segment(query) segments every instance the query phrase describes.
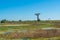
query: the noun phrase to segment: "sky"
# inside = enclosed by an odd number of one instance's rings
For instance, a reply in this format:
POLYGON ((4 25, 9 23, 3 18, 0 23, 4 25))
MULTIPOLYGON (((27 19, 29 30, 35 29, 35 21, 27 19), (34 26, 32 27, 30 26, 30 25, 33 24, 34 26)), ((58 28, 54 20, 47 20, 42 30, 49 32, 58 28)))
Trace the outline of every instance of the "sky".
POLYGON ((48 20, 50 18, 52 20, 60 20, 60 0, 0 0, 0 20, 4 19, 11 20, 36 20, 36 15, 34 14, 39 13, 40 13, 40 19, 43 20, 48 20))

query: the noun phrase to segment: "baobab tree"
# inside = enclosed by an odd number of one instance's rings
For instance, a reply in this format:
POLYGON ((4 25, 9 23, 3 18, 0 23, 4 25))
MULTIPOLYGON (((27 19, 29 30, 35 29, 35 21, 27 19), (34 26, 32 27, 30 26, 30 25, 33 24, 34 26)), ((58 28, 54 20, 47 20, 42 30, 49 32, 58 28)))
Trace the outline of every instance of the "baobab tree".
POLYGON ((37 21, 40 21, 39 17, 40 13, 36 13, 35 15, 37 16, 37 21))

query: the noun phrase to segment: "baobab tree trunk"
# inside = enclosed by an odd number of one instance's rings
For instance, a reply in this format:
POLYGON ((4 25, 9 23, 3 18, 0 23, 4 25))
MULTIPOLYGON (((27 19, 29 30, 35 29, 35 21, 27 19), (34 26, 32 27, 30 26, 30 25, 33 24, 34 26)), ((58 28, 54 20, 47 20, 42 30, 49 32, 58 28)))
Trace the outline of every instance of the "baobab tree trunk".
POLYGON ((38 14, 37 19, 37 21, 40 21, 39 16, 38 14))
POLYGON ((34 15, 38 16, 37 17, 37 21, 40 21, 39 17, 40 13, 38 13, 34 15))

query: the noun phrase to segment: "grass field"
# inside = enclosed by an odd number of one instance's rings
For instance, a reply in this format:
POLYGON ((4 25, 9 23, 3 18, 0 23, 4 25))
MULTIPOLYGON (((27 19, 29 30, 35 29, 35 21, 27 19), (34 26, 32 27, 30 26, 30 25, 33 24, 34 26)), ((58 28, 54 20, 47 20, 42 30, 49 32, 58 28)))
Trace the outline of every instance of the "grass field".
POLYGON ((17 39, 8 39, 0 38, 0 40, 60 40, 60 37, 54 37, 50 38, 34 38, 36 39, 30 38, 32 39, 27 38, 17 39))
POLYGON ((0 30, 4 30, 2 31, 13 29, 18 29, 22 30, 25 29, 29 29, 40 28, 52 27, 53 27, 52 24, 48 23, 38 23, 40 24, 34 23, 31 23, 27 24, 0 24, 0 30))
MULTIPOLYGON (((54 27, 53 24, 49 23, 28 23, 24 24, 0 24, 0 34, 4 33, 8 31, 17 31, 26 30, 39 29, 43 28, 54 27)), ((35 38, 33 39, 34 38, 27 39, 26 40, 58 40, 60 37, 56 37, 52 38, 35 38)), ((0 40, 22 40, 22 39, 8 39, 0 38, 0 40)), ((24 38, 23 40, 24 40, 25 40, 24 38)))

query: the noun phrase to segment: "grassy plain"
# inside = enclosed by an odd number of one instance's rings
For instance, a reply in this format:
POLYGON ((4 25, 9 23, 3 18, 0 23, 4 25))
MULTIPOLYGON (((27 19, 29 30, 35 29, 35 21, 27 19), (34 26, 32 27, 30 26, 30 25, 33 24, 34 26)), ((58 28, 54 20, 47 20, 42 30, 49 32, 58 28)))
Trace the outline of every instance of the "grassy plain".
MULTIPOLYGON (((0 24, 0 34, 10 30, 11 31, 15 30, 14 31, 18 30, 16 31, 21 30, 28 30, 32 29, 30 30, 34 29, 38 29, 50 27, 54 27, 52 23, 50 22, 29 22, 25 23, 16 24, 12 24, 4 23, 6 24, 2 23, 4 24, 0 24)), ((31 38, 28 40, 50 40, 50 39, 51 38, 34 38, 36 39, 31 38)), ((58 38, 56 37, 52 38, 51 39, 51 40, 55 40, 59 39, 59 36, 58 38)), ((20 39, 13 39, 16 40, 22 40, 20 39)), ((5 40, 9 40, 11 39, 7 39, 5 40)), ((2 40, 4 40, 3 38, 2 40)))

